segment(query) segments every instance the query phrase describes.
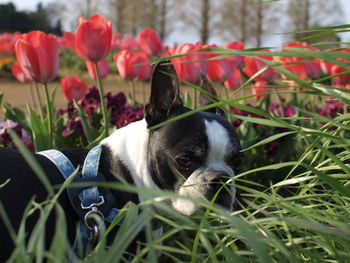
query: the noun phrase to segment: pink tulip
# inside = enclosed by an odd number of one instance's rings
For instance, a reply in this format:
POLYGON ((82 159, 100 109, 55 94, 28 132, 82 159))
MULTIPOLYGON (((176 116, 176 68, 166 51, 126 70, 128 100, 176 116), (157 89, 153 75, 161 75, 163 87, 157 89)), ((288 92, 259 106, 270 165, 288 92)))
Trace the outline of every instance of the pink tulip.
POLYGON ((137 37, 138 44, 142 51, 144 51, 146 55, 151 56, 158 56, 162 51, 162 44, 160 39, 157 33, 154 29, 148 28, 146 28, 140 32, 137 37))
POLYGON ((55 36, 51 34, 46 34, 40 31, 31 31, 30 33, 21 35, 16 42, 15 47, 15 51, 17 58, 18 63, 23 71, 23 73, 27 78, 36 82, 45 83, 51 81, 56 77, 58 69, 59 55, 59 46, 55 36))
POLYGON ((139 48, 138 43, 136 39, 132 38, 130 34, 125 34, 122 38, 120 42, 120 49, 123 50, 125 49, 130 50, 139 50, 139 48))
POLYGON ((237 69, 233 69, 232 73, 231 71, 231 75, 224 83, 225 87, 228 89, 234 89, 240 87, 242 84, 242 79, 241 72, 237 69))
POLYGON ((78 55, 84 59, 84 60, 88 60, 93 62, 97 62, 106 58, 111 48, 112 34, 112 22, 106 19, 102 16, 97 14, 92 16, 87 20, 83 17, 80 17, 79 21, 79 25, 76 32, 75 41, 75 49, 78 55))
MULTIPOLYGON (((231 56, 233 57, 228 57, 227 60, 231 63, 231 67, 234 68, 240 67, 242 66, 244 61, 243 56, 231 56)), ((224 48, 236 50, 242 50, 244 49, 244 45, 243 43, 238 41, 233 41, 235 42, 231 42, 224 45, 224 48)))
POLYGON ((26 76, 23 71, 21 67, 18 62, 15 62, 12 66, 11 70, 13 75, 14 75, 19 82, 23 83, 27 83, 31 81, 31 79, 26 76))
POLYGON ((78 77, 72 76, 68 76, 66 77, 61 79, 61 85, 65 96, 68 101, 76 100, 80 100, 84 97, 88 90, 88 85, 80 79, 78 77))
MULTIPOLYGON (((107 60, 102 60, 98 62, 97 62, 99 73, 99 74, 101 78, 102 79, 108 76, 109 72, 109 65, 107 60)), ((89 61, 85 61, 88 72, 90 77, 94 80, 96 80, 96 73, 95 69, 94 62, 89 61)))
MULTIPOLYGON (((243 68, 243 72, 249 77, 251 77, 264 67, 266 66, 266 63, 259 59, 251 57, 244 57, 245 67, 243 68)), ((267 69, 265 70, 256 77, 255 78, 256 81, 262 81, 269 82, 273 80, 277 74, 277 72, 273 69, 271 67, 267 67, 267 69)), ((274 57, 270 56, 259 56, 262 58, 266 60, 272 61, 274 57)), ((268 50, 261 50, 261 52, 266 51, 270 51, 268 50)))
POLYGON ((263 81, 257 81, 254 85, 252 89, 253 94, 257 95, 258 96, 255 96, 255 97, 258 101, 259 100, 264 96, 268 96, 266 95, 258 95, 259 94, 264 93, 270 91, 264 86, 267 86, 267 83, 263 81))
MULTIPOLYGON (((210 80, 214 82, 223 82, 230 77, 232 70, 232 68, 230 62, 226 59, 216 59, 214 60, 209 60, 208 63, 209 65, 207 75, 210 80)), ((211 52, 208 52, 208 58, 214 58, 220 56, 220 54, 215 54, 211 52)), ((202 47, 205 48, 218 48, 218 46, 214 45, 206 45, 202 47)))
POLYGON ((202 45, 199 41, 195 44, 188 44, 190 43, 180 45, 173 50, 172 55, 187 54, 186 56, 179 57, 171 59, 176 71, 179 78, 193 83, 199 83, 200 81, 201 72, 205 75, 208 71, 208 62, 204 60, 208 59, 208 55, 207 52, 197 51, 202 48, 202 45), (195 62, 186 62, 188 61, 197 61, 195 62))

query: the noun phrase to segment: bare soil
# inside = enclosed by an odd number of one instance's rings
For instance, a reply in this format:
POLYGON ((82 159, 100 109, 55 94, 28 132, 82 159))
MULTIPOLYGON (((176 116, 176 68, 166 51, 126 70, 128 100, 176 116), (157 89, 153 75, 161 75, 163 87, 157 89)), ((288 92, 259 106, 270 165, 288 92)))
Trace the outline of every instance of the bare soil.
MULTIPOLYGON (((35 86, 35 84, 23 84, 14 79, 2 77, 4 78, 0 78, 0 94, 3 93, 3 103, 8 103, 15 107, 27 112, 27 105, 30 105, 33 109, 38 109, 38 104, 35 86)), ((149 99, 150 86, 150 82, 144 82, 134 81, 136 82, 125 81, 121 79, 116 74, 111 74, 103 81, 105 93, 110 92, 114 94, 119 92, 123 92, 127 95, 132 93, 133 85, 136 93, 136 101, 140 103, 144 103, 149 99)), ((55 105, 56 109, 66 108, 67 104, 67 100, 65 98, 59 81, 58 81, 47 84, 51 93, 56 87, 56 96, 55 105)), ((78 76, 91 86, 95 85, 95 81, 91 80, 86 73, 83 73, 78 76)), ((37 86, 43 104, 45 104, 45 98, 43 88, 39 83, 37 86)), ((185 86, 181 91, 189 93, 193 100, 194 93, 192 89, 185 86)), ((223 87, 216 87, 219 93, 223 93, 223 87)), ((234 96, 244 96, 243 92, 240 92, 234 96)), ((0 110, 0 119, 3 115, 2 108, 0 110)), ((247 91, 244 91, 245 95, 247 95, 247 91)))

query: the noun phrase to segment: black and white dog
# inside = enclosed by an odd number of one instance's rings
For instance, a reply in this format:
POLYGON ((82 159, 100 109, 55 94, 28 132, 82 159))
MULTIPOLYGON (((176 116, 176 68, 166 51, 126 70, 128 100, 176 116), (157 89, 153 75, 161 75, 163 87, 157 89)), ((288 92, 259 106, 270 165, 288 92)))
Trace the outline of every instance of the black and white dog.
MULTIPOLYGON (((184 106, 180 97, 179 83, 173 66, 169 63, 160 63, 155 68, 152 76, 150 101, 145 108, 145 118, 118 130, 102 141, 102 152, 99 169, 107 181, 118 181, 114 174, 121 176, 128 182, 137 186, 173 191, 184 197, 197 198, 206 198, 210 200, 228 179, 233 177, 240 160, 240 144, 232 125, 221 115, 216 113, 218 109, 212 109, 208 112, 197 112, 185 118, 172 122, 156 129, 148 128, 191 110, 184 106)), ((9 179, 10 181, 0 189, 0 200, 15 230, 18 230, 23 213, 30 200, 34 197, 36 202, 41 202, 47 198, 47 191, 17 150, 0 148, 0 185, 9 179)), ((67 194, 63 193, 59 201, 66 214, 68 235, 70 240, 74 239, 78 217, 70 205, 67 194)), ((63 183, 63 178, 56 167, 44 156, 35 154, 35 158, 41 165, 52 185, 59 185, 63 183)), ((0 218, 0 262, 8 257, 14 246, 4 222, 0 218)), ((173 208, 186 215, 191 215, 199 209, 197 204, 185 198, 177 198, 171 201, 173 208)), ((115 208, 121 208, 129 201, 137 203, 144 201, 143 197, 132 193, 111 191, 116 198, 115 208)), ((222 189, 216 200, 216 204, 231 210, 235 194, 235 188, 231 186, 226 189, 222 189)), ((71 161, 75 167, 82 165, 88 150, 84 149, 61 150, 71 161)), ((54 217, 48 221, 47 233, 48 241, 52 237, 54 229, 54 217)), ((28 218, 27 229, 29 232, 39 217, 36 213, 28 218)))

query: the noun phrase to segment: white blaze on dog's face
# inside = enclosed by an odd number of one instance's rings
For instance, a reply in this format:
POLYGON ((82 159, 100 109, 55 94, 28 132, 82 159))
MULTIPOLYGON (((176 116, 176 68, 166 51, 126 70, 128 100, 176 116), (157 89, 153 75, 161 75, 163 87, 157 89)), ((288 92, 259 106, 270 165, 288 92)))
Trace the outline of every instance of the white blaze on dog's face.
POLYGON ((217 191, 221 190, 225 196, 225 198, 219 195, 217 201, 221 201, 221 205, 231 210, 234 201, 235 193, 235 188, 233 185, 233 181, 230 182, 230 186, 226 186, 226 190, 223 186, 225 182, 234 176, 234 171, 226 161, 226 159, 234 148, 229 137, 227 130, 216 121, 209 121, 205 120, 205 131, 208 141, 208 150, 205 164, 194 171, 184 182, 179 188, 178 191, 179 195, 183 196, 188 198, 178 198, 172 201, 173 208, 186 215, 190 215, 197 211, 199 207, 196 202, 191 201, 190 199, 206 198, 209 199, 213 198, 217 191), (227 188, 230 189, 231 192, 227 192, 227 188))
MULTIPOLYGON (((213 108, 209 111, 194 113, 186 117, 169 123, 159 128, 149 130, 148 153, 148 169, 153 182, 161 189, 173 191, 184 197, 172 200, 173 207, 180 212, 187 215, 193 214, 198 208, 195 202, 189 201, 186 197, 194 199, 203 198, 210 200, 215 196, 215 203, 225 208, 230 209, 234 200, 235 190, 231 183, 227 186, 223 184, 234 176, 234 170, 238 167, 240 160, 240 143, 231 123, 222 116, 219 109, 213 108)), ((176 74, 174 68, 168 64, 159 64, 153 72, 150 102, 145 109, 145 119, 149 127, 190 111, 190 109, 185 107, 181 100, 178 79, 170 76, 176 74)), ((203 87, 211 93, 211 87, 203 87)))

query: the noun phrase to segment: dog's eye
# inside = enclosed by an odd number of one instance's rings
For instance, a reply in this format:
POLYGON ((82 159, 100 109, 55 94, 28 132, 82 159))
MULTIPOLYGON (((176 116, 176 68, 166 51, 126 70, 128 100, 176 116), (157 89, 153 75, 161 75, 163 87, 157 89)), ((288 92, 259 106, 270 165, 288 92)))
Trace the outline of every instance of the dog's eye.
POLYGON ((192 159, 191 161, 190 157, 186 156, 181 156, 177 158, 176 159, 177 164, 185 168, 189 168, 192 164, 192 159))

